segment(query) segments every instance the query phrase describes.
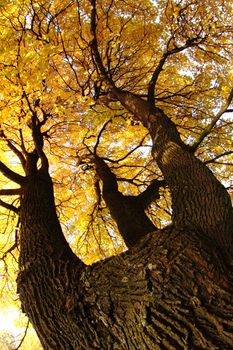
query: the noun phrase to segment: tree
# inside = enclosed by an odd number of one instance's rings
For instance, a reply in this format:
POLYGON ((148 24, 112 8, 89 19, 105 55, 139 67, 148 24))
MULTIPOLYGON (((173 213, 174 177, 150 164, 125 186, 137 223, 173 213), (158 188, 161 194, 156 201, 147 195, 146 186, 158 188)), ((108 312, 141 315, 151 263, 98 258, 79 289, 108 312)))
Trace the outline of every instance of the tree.
POLYGON ((230 132, 231 120, 226 117, 233 97, 230 68, 232 41, 231 6, 219 0, 219 6, 210 2, 139 1, 136 5, 133 1, 30 1, 1 5, 1 28, 9 47, 2 47, 1 146, 4 153, 0 165, 3 187, 0 191, 4 217, 8 211, 19 216, 14 243, 5 250, 4 259, 11 253, 18 259, 17 288, 22 307, 36 331, 44 349, 233 349, 232 257, 233 211, 229 194, 217 176, 229 187, 230 132), (111 241, 121 244, 120 235, 125 240, 128 250, 88 266, 75 254, 63 233, 61 223, 68 216, 67 229, 73 229, 80 238, 75 243, 80 245, 83 231, 92 233, 100 246, 108 254, 114 252, 114 245, 109 249, 111 241), (167 223, 162 229, 157 223, 161 218, 167 223), (85 196, 89 199, 89 205, 85 206, 85 196), (171 209, 167 201, 171 198, 171 209), (221 158, 226 160, 219 164, 221 158))

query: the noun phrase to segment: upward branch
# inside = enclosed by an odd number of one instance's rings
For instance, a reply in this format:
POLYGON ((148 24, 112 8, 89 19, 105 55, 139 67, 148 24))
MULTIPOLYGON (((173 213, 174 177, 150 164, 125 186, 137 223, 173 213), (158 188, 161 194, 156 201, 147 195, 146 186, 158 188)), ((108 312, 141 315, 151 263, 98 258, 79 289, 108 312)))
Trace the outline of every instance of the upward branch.
POLYGON ((154 93, 155 95, 155 88, 159 75, 161 72, 168 56, 168 53, 165 53, 159 62, 159 63, 156 68, 152 76, 148 86, 148 95, 147 99, 150 104, 154 105, 155 98, 154 93))
MULTIPOLYGON (((183 46, 177 47, 174 48, 170 50, 168 49, 163 55, 154 71, 148 86, 148 94, 147 99, 149 103, 153 106, 154 106, 155 96, 155 87, 160 74, 161 73, 166 62, 169 56, 171 56, 177 53, 179 53, 191 47, 196 46, 201 42, 204 41, 204 38, 200 38, 198 35, 197 37, 190 39, 192 40, 187 40, 185 44, 183 46)), ((170 42, 172 38, 168 41, 167 47, 168 47, 170 42)))
POLYGON ((96 8, 96 0, 90 0, 92 6, 91 17, 91 33, 93 37, 93 39, 91 43, 91 47, 94 60, 97 67, 99 71, 106 83, 109 83, 110 86, 114 88, 114 84, 110 78, 109 78, 106 70, 103 64, 98 48, 97 36, 96 31, 97 26, 96 19, 97 15, 96 8))
POLYGON ((103 183, 103 192, 104 194, 108 192, 114 192, 112 191, 118 192, 118 187, 116 175, 112 172, 111 171, 107 164, 106 164, 102 158, 100 158, 95 152, 94 159, 94 160, 96 167, 97 172, 103 183))
MULTIPOLYGON (((94 61, 98 69, 104 80, 110 88, 112 93, 125 108, 134 115, 135 119, 139 120, 149 131, 153 139, 156 133, 161 129, 167 134, 166 138, 166 142, 171 140, 179 145, 183 145, 178 132, 174 124, 159 108, 155 108, 149 103, 140 97, 128 91, 123 90, 118 88, 109 76, 105 68, 98 49, 98 44, 96 30, 97 26, 96 17, 97 19, 96 4, 96 0, 90 0, 92 5, 91 18, 91 31, 93 38, 91 45, 92 53, 94 61)), ((164 138, 164 135, 161 136, 164 138)), ((170 51, 171 53, 174 51, 170 51)))
MULTIPOLYGON (((42 109, 43 118, 41 122, 39 119, 37 113, 36 107, 40 107, 40 99, 37 99, 33 104, 31 103, 27 94, 23 87, 22 86, 23 92, 23 96, 25 99, 27 103, 29 110, 31 113, 31 122, 32 136, 34 143, 35 149, 32 153, 27 153, 27 163, 28 163, 30 157, 33 155, 33 160, 34 162, 36 158, 35 156, 39 157, 41 161, 42 167, 42 168, 47 169, 48 169, 48 161, 46 156, 43 150, 44 142, 43 137, 44 137, 42 132, 41 131, 41 127, 46 123, 48 116, 48 114, 42 109)), ((28 164, 26 164, 27 168, 28 164)), ((38 158, 36 161, 37 162, 38 158)))
POLYGON ((0 206, 5 208, 6 209, 14 212, 17 213, 19 212, 19 209, 13 205, 5 202, 4 201, 0 199, 0 206))
POLYGON ((6 177, 12 181, 18 184, 23 185, 21 184, 25 183, 26 179, 25 177, 18 174, 13 171, 7 167, 4 163, 0 161, 0 172, 6 177))
POLYGON ((43 150, 44 143, 42 131, 41 133, 41 127, 45 122, 44 120, 41 122, 40 123, 36 113, 35 111, 34 113, 33 111, 31 121, 32 119, 32 134, 35 147, 36 150, 39 158, 41 159, 42 168, 47 169, 48 169, 48 160, 43 150))
MULTIPOLYGON (((111 215, 117 224, 120 233, 128 247, 132 247, 144 236, 150 232, 154 231, 157 229, 144 211, 146 207, 145 202, 152 202, 148 201, 149 195, 141 196, 127 196, 122 194, 118 189, 117 178, 102 158, 101 159, 96 153, 93 158, 95 163, 97 173, 103 184, 103 189, 102 191, 105 202, 109 209, 111 215)), ((158 192, 154 197, 158 198, 158 192)))
POLYGON ((26 161, 23 154, 19 151, 19 150, 7 137, 3 130, 0 130, 0 136, 3 137, 3 138, 6 142, 8 146, 14 153, 19 159, 24 169, 25 167, 26 161))
POLYGON ((155 200, 160 198, 159 191, 160 187, 165 187, 165 183, 166 184, 164 180, 156 180, 156 179, 151 182, 151 183, 144 191, 137 196, 144 209, 145 209, 155 200))
POLYGON ((193 144, 191 147, 191 149, 194 153, 196 151, 199 146, 203 141, 205 138, 205 137, 209 135, 216 124, 225 112, 227 112, 230 105, 232 101, 233 97, 233 88, 232 88, 228 96, 227 100, 225 104, 220 110, 212 121, 203 131, 198 138, 193 144))

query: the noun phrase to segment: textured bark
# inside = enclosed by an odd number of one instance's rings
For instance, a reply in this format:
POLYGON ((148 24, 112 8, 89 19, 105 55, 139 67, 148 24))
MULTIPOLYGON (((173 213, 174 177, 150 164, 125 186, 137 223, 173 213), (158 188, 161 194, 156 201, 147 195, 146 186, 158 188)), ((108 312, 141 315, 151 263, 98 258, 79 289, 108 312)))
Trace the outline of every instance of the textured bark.
POLYGON ((65 302, 66 293, 70 286, 71 275, 84 265, 73 253, 65 239, 58 220, 55 207, 52 181, 46 169, 37 170, 36 168, 28 166, 31 170, 26 183, 22 189, 22 193, 20 211, 20 250, 18 284, 18 290, 22 304, 22 309, 28 316, 40 339, 42 344, 45 349, 72 349, 75 347, 67 347, 70 342, 75 341, 72 337, 72 327, 71 323, 63 313, 65 302), (72 340, 67 343, 69 336, 72 340), (67 327, 65 332, 63 327, 67 327))
POLYGON ((188 227, 189 229, 199 231, 199 238, 206 242, 211 241, 215 242, 216 248, 221 250, 228 264, 233 264, 233 209, 231 203, 230 197, 226 190, 213 174, 201 161, 196 158, 187 146, 183 143, 177 130, 174 124, 162 110, 158 108, 151 107, 148 102, 128 92, 121 91, 113 86, 113 92, 125 108, 133 114, 135 118, 140 120, 149 131, 153 141, 153 155, 157 163, 172 194, 173 221, 176 226, 188 227))
MULTIPOLYGON (((57 256, 48 254, 46 250, 35 260, 20 270, 18 281, 18 290, 23 308, 35 328, 44 348, 53 350, 80 349, 148 350, 159 349, 224 349, 233 349, 233 301, 232 296, 233 288, 229 271, 222 265, 218 256, 213 260, 213 253, 204 248, 192 232, 177 230, 172 226, 163 231, 150 234, 138 245, 126 253, 88 267, 84 265, 70 254, 57 256)), ((46 235, 46 227, 42 230, 43 223, 38 222, 40 231, 46 235)))
POLYGON ((27 182, 22 189, 22 193, 20 211, 21 233, 20 236, 20 248, 21 252, 19 262, 19 268, 26 268, 32 264, 43 255, 48 256, 52 256, 56 259, 65 259, 76 256, 72 252, 63 234, 57 217, 54 200, 52 180, 46 170, 41 169, 31 174, 27 182))
POLYGON ((206 246, 197 238, 199 233, 177 228, 173 226, 162 231, 157 231, 146 236, 141 242, 127 252, 91 266, 86 266, 73 254, 65 240, 55 210, 52 183, 47 170, 34 170, 23 187, 20 214, 21 221, 20 268, 17 283, 23 311, 27 314, 40 339, 44 349, 52 350, 95 349, 107 350, 182 349, 233 349, 233 301, 232 296, 233 288, 231 272, 221 261, 221 256, 215 256, 211 245, 206 246))
MULTIPOLYGON (((149 115, 143 101, 140 115, 148 125, 154 140, 154 151, 156 159, 172 192, 174 225, 161 231, 157 231, 149 234, 127 252, 91 266, 86 266, 74 255, 64 237, 56 213, 52 182, 48 172, 47 160, 41 149, 27 155, 26 176, 21 183, 20 227, 20 254, 17 284, 23 311, 27 314, 40 339, 44 349, 51 350, 99 349, 106 350, 220 349, 229 350, 233 348, 233 284, 232 269, 225 264, 225 252, 231 259, 232 219, 232 211, 226 191, 214 177, 212 173, 184 147, 180 140, 174 125, 167 121, 163 114, 157 119, 158 110, 149 115), (37 160, 43 156, 42 167, 38 171, 37 160)), ((118 205, 119 217, 123 215, 118 205)), ((117 183, 113 187, 117 192, 117 183)), ((137 215, 136 211, 130 214, 137 215)))

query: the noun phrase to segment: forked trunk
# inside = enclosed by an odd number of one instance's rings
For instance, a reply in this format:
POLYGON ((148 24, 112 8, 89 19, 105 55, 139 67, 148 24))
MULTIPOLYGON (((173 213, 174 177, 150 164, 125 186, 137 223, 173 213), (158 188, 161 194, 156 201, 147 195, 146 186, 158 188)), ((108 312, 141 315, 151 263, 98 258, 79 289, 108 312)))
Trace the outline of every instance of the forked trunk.
POLYGON ((186 349, 233 349, 233 303, 232 294, 233 290, 228 271, 220 263, 218 257, 214 261, 212 252, 207 251, 196 237, 200 232, 190 232, 172 227, 147 235, 141 243, 125 253, 89 267, 84 266, 74 255, 65 241, 56 215, 51 180, 48 174, 39 171, 25 186, 21 206, 21 236, 20 269, 17 284, 23 310, 28 316, 38 335, 44 349, 55 350, 84 350, 99 349, 103 350, 186 349))
POLYGON ((231 203, 230 197, 226 190, 207 167, 200 160, 195 157, 191 151, 182 141, 175 125, 161 109, 155 107, 151 107, 148 102, 130 93, 113 88, 114 93, 125 108, 133 114, 136 119, 140 120, 145 127, 149 130, 153 143, 153 155, 158 165, 171 192, 172 196, 173 221, 176 227, 186 227, 194 231, 199 231, 198 237, 204 242, 214 244, 216 249, 221 251, 227 264, 233 265, 233 209, 231 203))

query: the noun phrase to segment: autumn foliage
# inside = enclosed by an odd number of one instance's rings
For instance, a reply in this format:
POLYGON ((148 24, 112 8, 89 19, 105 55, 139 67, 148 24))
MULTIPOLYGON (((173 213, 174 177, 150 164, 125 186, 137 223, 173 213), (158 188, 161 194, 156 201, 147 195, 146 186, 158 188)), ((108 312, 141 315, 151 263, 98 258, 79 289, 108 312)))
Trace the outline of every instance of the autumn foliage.
MULTIPOLYGON (((106 193, 107 184, 105 168, 111 178, 110 185, 116 186, 120 198, 135 203, 142 199, 142 211, 129 215, 142 216, 143 227, 150 227, 145 233, 166 227, 172 223, 173 217, 171 191, 159 162, 152 155, 156 141, 147 123, 135 115, 135 105, 124 102, 124 92, 162 111, 175 126, 187 151, 203 162, 232 196, 232 122, 233 74, 232 41, 233 37, 232 14, 232 4, 227 1, 183 1, 160 0, 156 1, 64 0, 24 0, 10 1, 0 1, 0 104, 1 162, 0 173, 1 275, 4 306, 12 303, 7 286, 14 295, 15 282, 19 252, 19 234, 20 222, 18 215, 20 203, 18 185, 12 181, 5 167, 21 177, 31 173, 26 166, 26 155, 34 151, 36 126, 43 140, 42 149, 48 160, 50 174, 53 180, 57 213, 65 236, 76 255, 87 264, 121 253, 132 245, 123 234, 125 227, 120 225, 106 193), (146 190, 149 186, 157 191, 149 199, 146 190)), ((36 146, 38 154, 38 169, 43 166, 43 157, 36 146)))

